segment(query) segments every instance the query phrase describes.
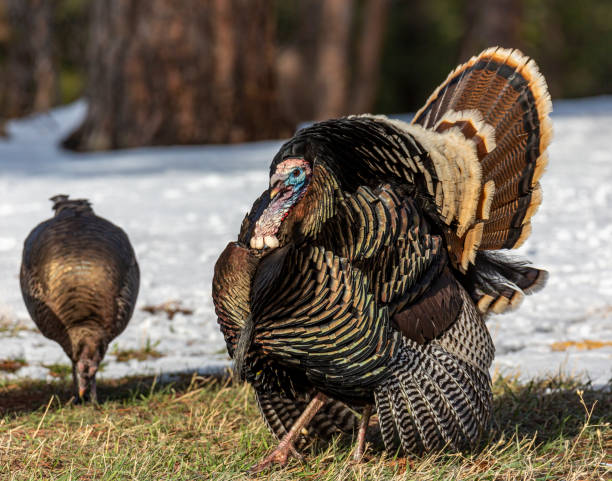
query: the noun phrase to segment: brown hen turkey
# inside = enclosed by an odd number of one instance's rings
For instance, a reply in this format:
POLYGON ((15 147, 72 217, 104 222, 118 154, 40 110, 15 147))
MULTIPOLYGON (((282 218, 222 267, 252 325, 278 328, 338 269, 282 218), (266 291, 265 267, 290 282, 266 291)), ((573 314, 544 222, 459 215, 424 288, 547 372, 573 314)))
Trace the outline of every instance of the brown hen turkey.
POLYGON ((532 217, 542 199, 539 181, 547 161, 545 151, 551 138, 551 104, 546 85, 534 62, 516 50, 491 48, 456 68, 409 124, 381 116, 363 115, 324 121, 299 131, 276 155, 270 167, 270 187, 258 199, 244 221, 237 241, 229 244, 215 265, 213 296, 219 323, 239 375, 253 384, 263 417, 281 444, 254 469, 259 470, 274 462, 285 463, 289 454, 312 438, 327 440, 336 433, 358 430, 355 458, 362 456, 371 407, 375 406, 382 437, 387 450, 426 451, 447 447, 455 449, 475 444, 488 426, 492 402, 490 368, 495 350, 484 319, 487 314, 504 312, 517 306, 521 299, 544 285, 547 273, 495 251, 519 247, 529 235, 532 217))
POLYGON ((124 330, 133 313, 139 287, 139 269, 132 246, 124 231, 110 222, 96 215, 86 199, 71 199, 63 194, 52 198, 55 216, 34 228, 25 241, 20 276, 22 294, 29 313, 43 335, 59 343, 72 362, 75 393, 75 399, 97 402, 96 382, 95 377, 110 342, 124 330))

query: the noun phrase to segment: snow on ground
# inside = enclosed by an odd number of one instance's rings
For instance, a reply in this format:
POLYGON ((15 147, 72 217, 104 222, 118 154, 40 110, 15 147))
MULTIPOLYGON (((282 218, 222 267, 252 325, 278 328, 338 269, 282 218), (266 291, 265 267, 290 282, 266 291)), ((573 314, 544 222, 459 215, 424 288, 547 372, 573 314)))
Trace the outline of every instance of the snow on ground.
MULTIPOLYGON (((100 377, 119 377, 129 374, 146 374, 195 370, 212 371, 228 364, 224 343, 217 326, 211 298, 211 285, 214 262, 228 241, 235 239, 245 212, 267 184, 269 163, 281 142, 266 142, 229 146, 147 148, 106 153, 76 154, 59 150, 55 144, 79 122, 86 106, 80 102, 44 115, 13 122, 9 125, 10 139, 0 141, 0 360, 19 359, 28 363, 13 374, 0 371, 0 380, 21 377, 52 379, 48 365, 70 363, 58 344, 43 337, 30 319, 21 298, 18 277, 22 244, 32 228, 52 215, 49 197, 59 193, 91 199, 95 212, 122 227, 131 238, 141 267, 141 289, 134 316, 124 333, 111 344, 100 377), (164 356, 141 361, 118 362, 114 352, 151 346, 164 356), (177 313, 171 320, 164 312, 148 313, 142 307, 162 304, 174 300, 193 314, 177 313)), ((518 252, 551 272, 547 288, 525 301, 518 311, 490 318, 489 325, 498 351, 494 368, 528 377, 561 371, 587 375, 596 384, 604 384, 612 375, 612 344, 612 308, 612 250, 609 244, 612 234, 612 97, 555 102, 554 135, 548 171, 543 178, 544 202, 533 222, 533 235, 518 252), (602 341, 605 347, 586 349, 583 341, 602 341), (582 345, 556 350, 581 341, 582 345)))

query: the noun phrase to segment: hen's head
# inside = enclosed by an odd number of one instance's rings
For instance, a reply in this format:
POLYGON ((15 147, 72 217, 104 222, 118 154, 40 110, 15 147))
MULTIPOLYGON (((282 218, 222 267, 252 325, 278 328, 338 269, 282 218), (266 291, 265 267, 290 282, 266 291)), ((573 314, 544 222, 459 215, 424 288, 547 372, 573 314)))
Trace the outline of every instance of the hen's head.
POLYGON ((78 392, 78 400, 87 401, 95 397, 95 381, 95 377, 105 353, 106 348, 106 344, 100 336, 90 334, 87 336, 82 336, 73 352, 74 356, 73 359, 76 377, 76 388, 78 392))

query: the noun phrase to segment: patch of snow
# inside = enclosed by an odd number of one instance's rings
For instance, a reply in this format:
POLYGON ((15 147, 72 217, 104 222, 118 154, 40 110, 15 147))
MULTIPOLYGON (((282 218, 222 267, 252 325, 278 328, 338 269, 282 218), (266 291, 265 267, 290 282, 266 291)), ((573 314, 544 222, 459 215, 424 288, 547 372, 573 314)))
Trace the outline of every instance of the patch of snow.
MULTIPOLYGON (((79 124, 85 113, 85 104, 80 102, 8 124, 9 140, 0 140, 0 296, 0 317, 22 321, 30 330, 0 332, 2 347, 0 358, 24 359, 28 365, 13 374, 0 373, 0 378, 28 377, 50 379, 49 370, 42 365, 70 364, 59 345, 38 333, 24 306, 18 284, 22 243, 32 228, 52 215, 48 198, 59 193, 91 199, 96 212, 122 227, 129 234, 141 268, 141 289, 135 313, 128 327, 110 346, 100 378, 189 371, 210 372, 229 365, 223 338, 218 328, 211 298, 211 285, 214 263, 225 245, 236 238, 243 217, 256 197, 267 187, 269 163, 282 143, 275 141, 228 146, 205 146, 146 148, 101 153, 77 154, 57 149, 58 142, 79 124), (164 357, 142 361, 118 362, 113 352, 152 346, 164 357), (193 314, 176 314, 171 320, 164 312, 151 314, 142 308, 179 300, 181 308, 192 310, 193 314)), ((610 132, 612 128, 612 96, 555 102, 554 125, 555 131, 548 169, 542 180, 544 201, 533 222, 533 234, 518 253, 551 272, 547 287, 527 299, 517 311, 501 316, 492 316, 488 322, 498 351, 493 368, 527 377, 560 372, 583 373, 600 385, 612 377, 612 347, 588 350, 570 347, 565 351, 553 351, 552 344, 567 341, 612 341, 612 165, 610 132)))

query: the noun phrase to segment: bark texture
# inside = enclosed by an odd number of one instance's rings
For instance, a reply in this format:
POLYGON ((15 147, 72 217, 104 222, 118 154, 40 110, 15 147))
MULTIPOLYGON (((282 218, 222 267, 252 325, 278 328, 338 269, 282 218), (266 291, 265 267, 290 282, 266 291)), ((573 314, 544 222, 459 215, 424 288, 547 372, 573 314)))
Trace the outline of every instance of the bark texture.
POLYGON ((89 109, 83 124, 64 141, 64 146, 77 150, 101 150, 152 145, 241 142, 282 136, 290 132, 279 115, 273 66, 275 54, 273 6, 271 0, 93 0, 90 39, 88 94, 89 109))
POLYGON ((5 63, 0 71, 0 124, 2 119, 18 117, 34 112, 47 110, 57 103, 58 95, 58 80, 55 66, 52 37, 53 33, 55 1, 49 0, 0 0, 0 40, 6 53, 5 63))
POLYGON ((379 68, 384 38, 386 30, 389 5, 389 0, 369 0, 365 2, 361 34, 358 41, 357 69, 350 106, 353 113, 370 112, 374 105, 376 93, 379 82, 379 68))
POLYGON ((278 64, 279 86, 283 110, 293 121, 320 120, 352 114, 369 112, 373 109, 378 86, 380 61, 386 28, 389 5, 389 0, 366 0, 361 3, 361 16, 356 0, 303 0, 299 2, 297 17, 309 19, 299 23, 292 40, 279 55, 278 64))
POLYGON ((353 12, 353 0, 323 0, 322 7, 319 38, 320 46, 317 61, 315 79, 317 90, 315 119, 324 119, 347 114, 348 106, 347 96, 350 76, 349 67, 349 46, 351 21, 353 12))

